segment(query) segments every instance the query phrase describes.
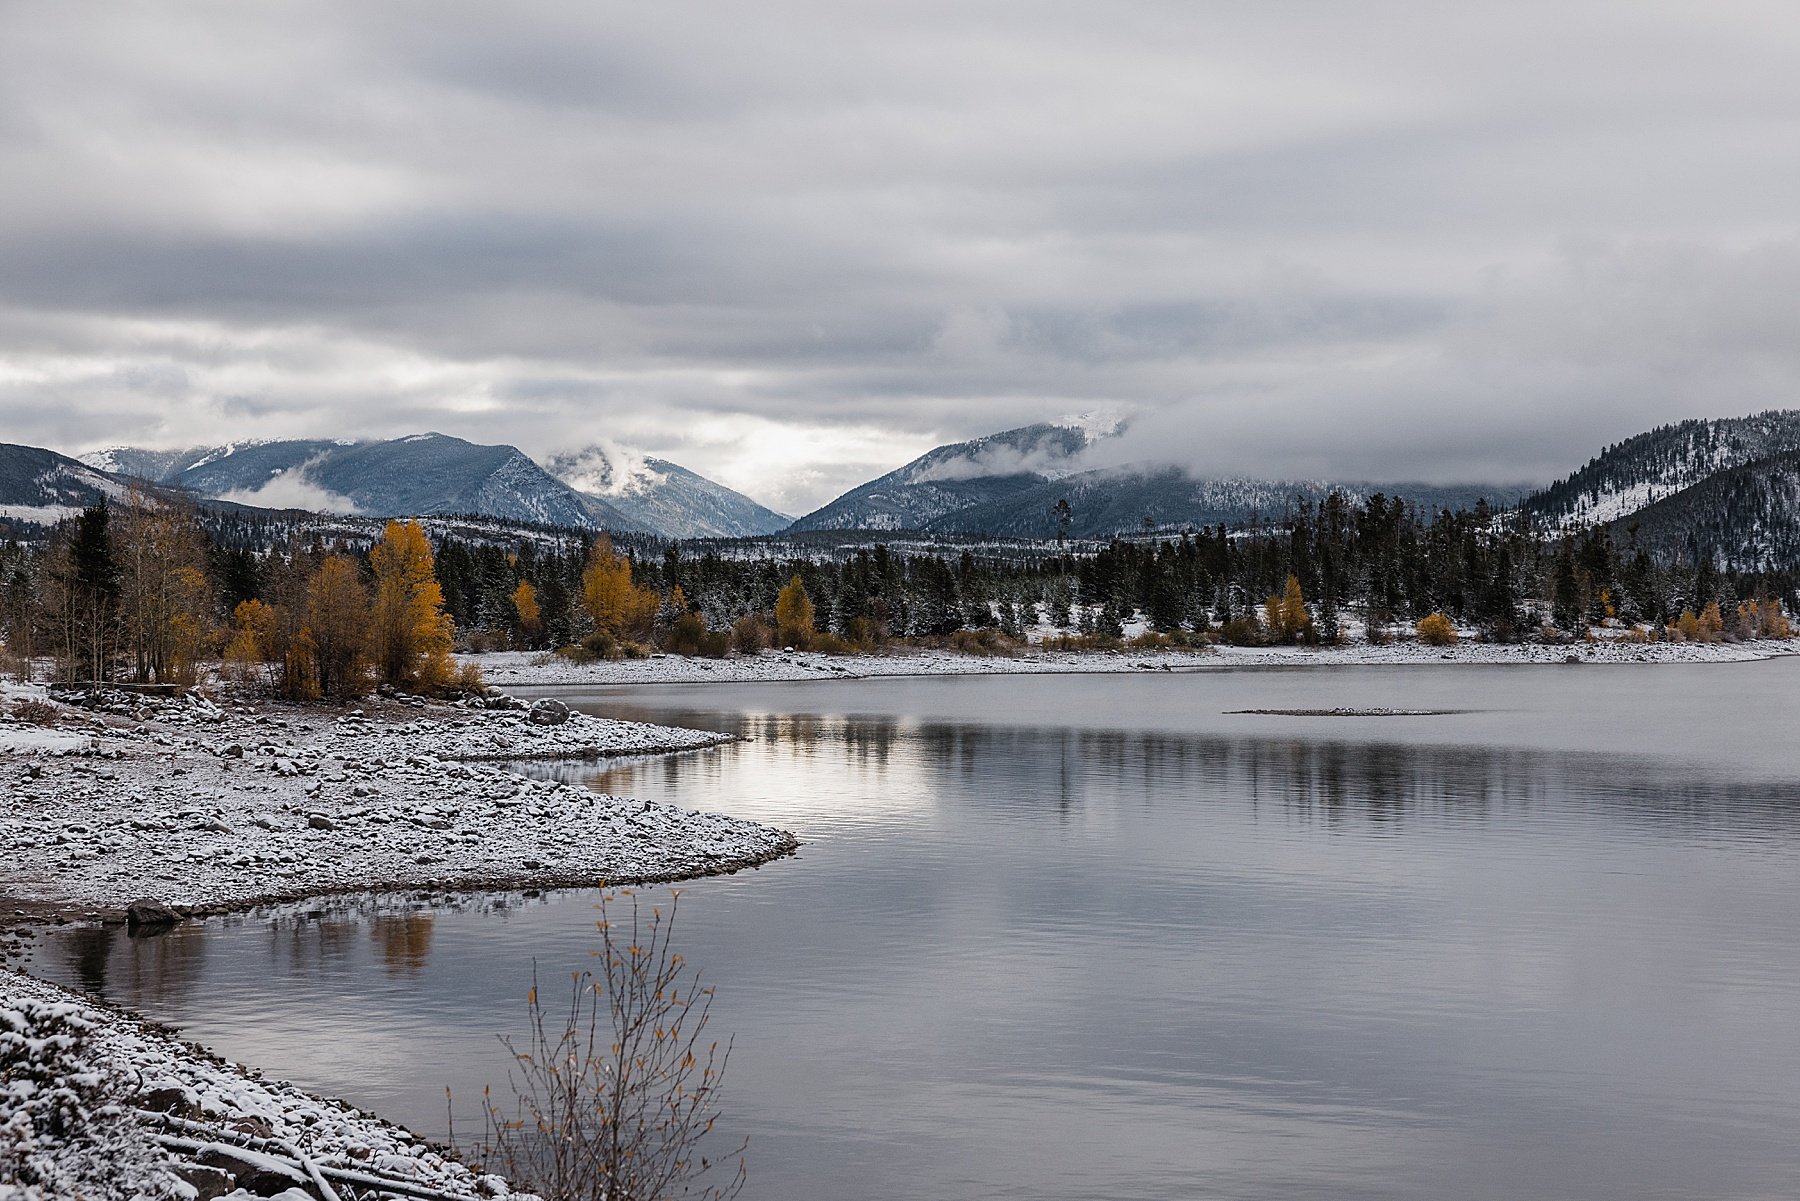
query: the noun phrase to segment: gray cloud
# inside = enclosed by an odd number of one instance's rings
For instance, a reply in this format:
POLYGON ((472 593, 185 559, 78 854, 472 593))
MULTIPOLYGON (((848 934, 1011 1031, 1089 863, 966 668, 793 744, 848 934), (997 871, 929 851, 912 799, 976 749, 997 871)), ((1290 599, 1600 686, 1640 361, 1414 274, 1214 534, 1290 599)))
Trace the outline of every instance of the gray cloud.
POLYGON ((188 443, 235 435, 391 435, 429 428, 551 452, 604 439, 645 448, 797 512, 940 441, 1106 404, 1134 411, 1130 433, 1107 452, 1177 460, 1199 471, 1396 478, 1549 478, 1656 420, 1792 404, 1800 369, 1793 315, 1800 166, 1785 150, 1800 108, 1800 18, 1778 4, 1245 5, 844 4, 60 5, 0 11, 0 406, 10 439, 78 449, 106 442, 188 443))

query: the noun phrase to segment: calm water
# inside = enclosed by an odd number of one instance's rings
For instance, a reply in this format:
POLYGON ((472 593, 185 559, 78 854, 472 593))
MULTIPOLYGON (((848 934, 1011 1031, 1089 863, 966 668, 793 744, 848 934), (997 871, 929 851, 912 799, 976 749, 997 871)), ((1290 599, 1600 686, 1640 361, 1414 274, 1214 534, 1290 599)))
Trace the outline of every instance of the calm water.
MULTIPOLYGON (((750 1137, 752 1198, 1789 1198, 1800 1194, 1800 763, 1793 740, 1800 662, 1705 667, 1316 669, 1168 676, 927 680, 618 690, 580 699, 591 711, 746 732, 754 741, 700 754, 569 771, 604 790, 742 814, 796 830, 801 856, 683 891, 680 942, 719 989, 715 1019, 738 1038, 727 1084, 728 1127, 750 1137), (1228 709, 1341 705, 1460 709, 1454 716, 1355 719, 1226 715, 1228 709)), ((468 1122, 481 1084, 506 1076, 497 1034, 517 1031, 532 962, 548 977, 581 965, 592 942, 592 893, 340 905, 203 924, 150 940, 79 930, 45 946, 36 968, 137 1005, 231 1056, 440 1134, 448 1084, 468 1122)))

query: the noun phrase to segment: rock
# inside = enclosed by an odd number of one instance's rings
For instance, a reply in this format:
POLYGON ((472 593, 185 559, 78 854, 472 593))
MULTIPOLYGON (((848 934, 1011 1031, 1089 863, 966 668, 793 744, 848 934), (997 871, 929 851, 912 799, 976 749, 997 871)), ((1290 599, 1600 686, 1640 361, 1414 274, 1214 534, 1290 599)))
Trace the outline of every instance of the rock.
POLYGON ((193 1188, 194 1201, 214 1201, 234 1191, 236 1184, 233 1176, 219 1167, 196 1164, 175 1164, 172 1169, 176 1176, 193 1188))
POLYGON ((215 819, 208 822, 203 828, 210 832, 229 834, 233 832, 232 827, 221 820, 215 819))
POLYGON ((546 726, 561 725, 568 721, 571 714, 569 707, 562 702, 551 698, 542 698, 531 705, 528 715, 529 720, 534 724, 546 726))
POLYGON ((134 1103, 137 1108, 150 1112, 168 1114, 180 1117, 195 1118, 200 1116, 199 1106, 190 1097, 186 1090, 178 1086, 168 1086, 150 1090, 137 1098, 134 1103))
POLYGON ((242 745, 238 743, 231 743, 224 747, 220 753, 222 757, 243 759, 245 751, 242 745))
POLYGON ((307 819, 309 828, 316 830, 331 831, 336 829, 336 823, 327 816, 320 814, 310 814, 307 819))
POLYGON ((215 1142, 207 1145, 197 1158, 200 1166, 217 1169, 232 1176, 237 1187, 254 1196, 273 1197, 297 1186, 309 1185, 310 1181, 296 1169, 288 1169, 265 1157, 252 1152, 240 1150, 215 1142))
POLYGON ((127 908, 127 920, 129 928, 156 928, 169 926, 181 921, 181 915, 167 904, 152 898, 143 898, 130 903, 127 908))

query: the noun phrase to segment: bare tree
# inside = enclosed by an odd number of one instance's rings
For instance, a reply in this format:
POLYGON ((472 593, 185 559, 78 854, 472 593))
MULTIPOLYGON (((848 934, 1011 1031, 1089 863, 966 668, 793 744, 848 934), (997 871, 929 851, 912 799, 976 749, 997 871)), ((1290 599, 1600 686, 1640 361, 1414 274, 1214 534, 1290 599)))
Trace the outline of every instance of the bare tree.
POLYGON ((745 1139, 731 1151, 736 1169, 700 1153, 720 1114, 717 1098, 732 1046, 707 1036, 714 990, 672 950, 678 892, 672 893, 667 908, 651 906, 646 917, 634 893, 622 890, 600 901, 601 970, 572 974, 568 1015, 551 1017, 542 1005, 535 976, 528 1003, 530 1033, 524 1048, 503 1037, 516 1062, 510 1081, 516 1106, 510 1118, 486 1095, 487 1143, 482 1149, 490 1165, 554 1201, 654 1201, 683 1196, 718 1201, 737 1196, 745 1181, 745 1139), (630 898, 630 921, 613 922, 609 914, 620 898, 630 898), (710 1183, 701 1180, 716 1169, 731 1174, 710 1183))

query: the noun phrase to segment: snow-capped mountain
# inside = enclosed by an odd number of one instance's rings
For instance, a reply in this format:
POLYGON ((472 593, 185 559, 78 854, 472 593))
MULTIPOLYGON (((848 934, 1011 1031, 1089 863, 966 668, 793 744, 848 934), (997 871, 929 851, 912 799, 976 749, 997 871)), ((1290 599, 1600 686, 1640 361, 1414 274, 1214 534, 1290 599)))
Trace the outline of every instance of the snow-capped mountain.
POLYGON ((1071 537, 1102 538, 1149 529, 1160 531, 1197 529, 1224 524, 1233 529, 1279 524, 1302 503, 1317 504, 1334 491, 1358 505, 1377 493, 1403 500, 1420 511, 1470 509, 1481 499, 1496 507, 1515 502, 1519 489, 1490 485, 1435 485, 1403 482, 1386 484, 1313 480, 1287 481, 1240 478, 1199 479, 1175 467, 1130 466, 1098 469, 1044 482, 983 505, 947 514, 929 523, 929 531, 1044 538, 1057 536, 1059 526, 1058 503, 1068 501, 1071 537))
POLYGON ((1526 499, 1523 506, 1536 516, 1562 525, 1607 524, 1643 509, 1722 472, 1800 448, 1800 411, 1771 411, 1739 418, 1689 420, 1656 428, 1609 447, 1576 472, 1526 499))
POLYGON ((118 447, 82 456, 94 468, 180 487, 198 496, 261 507, 376 516, 450 514, 478 514, 502 520, 675 537, 760 535, 785 528, 791 520, 676 464, 596 446, 553 458, 549 471, 510 445, 479 445, 437 432, 379 441, 325 440, 244 441, 220 446, 165 451, 118 447))
POLYGON ((1079 455, 1099 436, 1075 424, 1038 423, 967 441, 939 446, 899 468, 850 491, 792 524, 794 531, 845 529, 926 529, 956 513, 989 506, 1079 469, 1079 455))
POLYGON ((266 440, 250 440, 210 447, 198 447, 174 450, 158 450, 127 447, 113 447, 77 455, 80 461, 100 471, 156 482, 164 482, 185 471, 248 448, 265 444, 266 440))
POLYGON ((556 454, 545 463, 549 472, 570 487, 646 528, 674 538, 754 536, 782 531, 792 520, 737 492, 667 460, 633 454, 616 447, 593 445, 580 450, 556 454))
POLYGON ((512 446, 475 444, 442 434, 429 433, 382 441, 297 440, 241 443, 224 447, 173 452, 146 452, 124 447, 91 455, 89 461, 112 463, 124 470, 207 497, 261 507, 382 516, 461 513, 561 526, 643 532, 647 528, 603 503, 575 492, 512 446))
POLYGON ((0 444, 0 520, 50 526, 102 500, 115 501, 125 497, 130 484, 76 460, 46 449, 12 444, 0 444))
POLYGON ((1198 479, 1175 467, 1138 465, 1083 470, 1082 452, 1122 428, 1117 417, 1091 415, 1018 428, 983 438, 938 447, 902 467, 849 492, 793 524, 794 531, 841 529, 898 529, 1035 538, 1055 537, 1063 530, 1056 506, 1068 501, 1070 536, 1092 538, 1151 529, 1169 530, 1226 524, 1239 529, 1257 521, 1278 522, 1302 500, 1315 503, 1335 489, 1358 502, 1379 491, 1423 508, 1465 508, 1484 498, 1494 505, 1513 503, 1520 490, 1489 485, 1450 486, 1241 479, 1198 479))

